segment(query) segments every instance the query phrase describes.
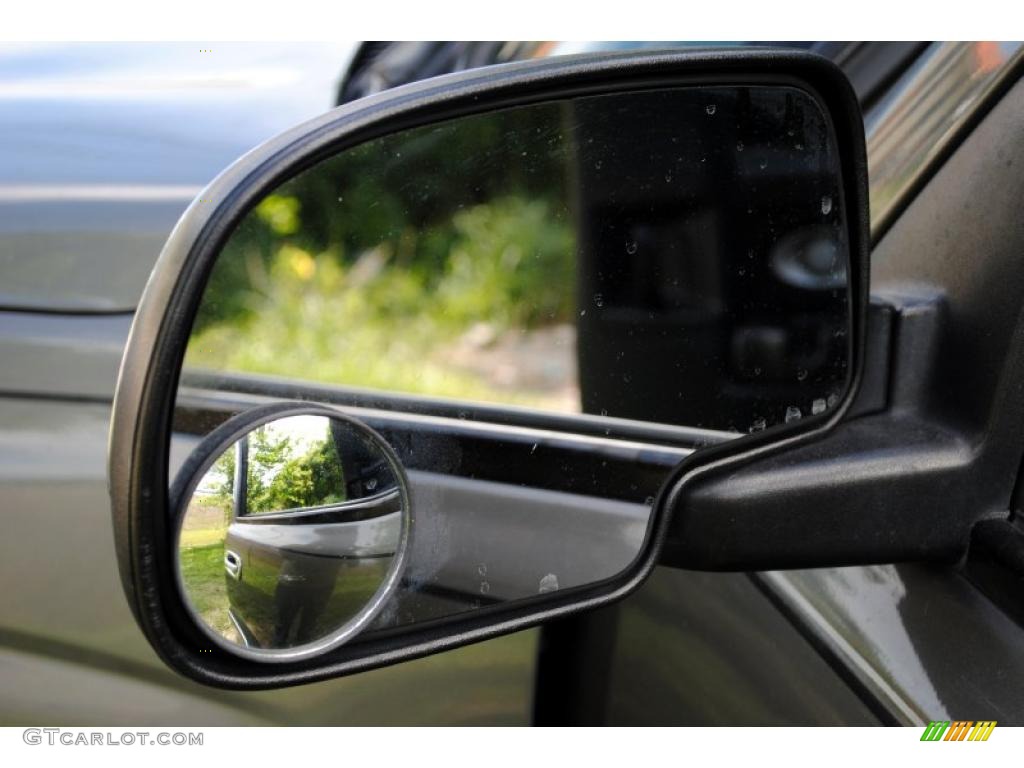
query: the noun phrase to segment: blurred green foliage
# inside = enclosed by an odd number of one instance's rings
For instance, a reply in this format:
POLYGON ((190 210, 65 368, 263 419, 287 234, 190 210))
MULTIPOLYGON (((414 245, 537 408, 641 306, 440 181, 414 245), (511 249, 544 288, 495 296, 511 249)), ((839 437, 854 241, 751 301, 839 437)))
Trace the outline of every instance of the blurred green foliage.
MULTIPOLYGON (((485 324, 492 335, 571 321, 574 310, 575 243, 566 189, 569 162, 559 106, 543 105, 450 121, 373 140, 328 158, 284 184, 260 202, 236 228, 212 272, 194 325, 186 365, 419 393, 508 401, 517 395, 498 394, 476 373, 457 370, 444 360, 443 350, 475 325, 485 324)), ((518 399, 529 404, 529 392, 518 399)))

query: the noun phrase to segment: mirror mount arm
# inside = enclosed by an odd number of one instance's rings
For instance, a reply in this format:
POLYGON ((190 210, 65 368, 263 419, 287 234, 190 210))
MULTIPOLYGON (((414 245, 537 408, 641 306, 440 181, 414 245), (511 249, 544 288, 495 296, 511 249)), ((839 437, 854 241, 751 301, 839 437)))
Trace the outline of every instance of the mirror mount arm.
POLYGON ((821 439, 748 463, 734 471, 710 474, 693 483, 675 497, 665 546, 659 561, 664 566, 713 571, 751 571, 919 561, 954 563, 964 557, 977 522, 1007 518, 1020 449, 1007 446, 1006 427, 978 431, 954 421, 935 400, 935 370, 945 309, 941 295, 874 297, 869 319, 863 386, 847 420, 821 439))

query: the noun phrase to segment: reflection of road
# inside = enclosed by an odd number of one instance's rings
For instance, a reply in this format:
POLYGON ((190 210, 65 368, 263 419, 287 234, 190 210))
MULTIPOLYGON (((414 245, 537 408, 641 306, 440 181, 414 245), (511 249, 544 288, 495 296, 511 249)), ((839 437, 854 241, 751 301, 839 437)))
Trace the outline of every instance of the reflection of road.
POLYGON ((435 355, 439 363, 452 366, 479 379, 496 392, 514 394, 516 401, 526 401, 533 406, 561 412, 580 412, 580 406, 576 353, 576 328, 570 324, 560 324, 542 328, 511 330, 499 333, 489 323, 479 322, 435 355))

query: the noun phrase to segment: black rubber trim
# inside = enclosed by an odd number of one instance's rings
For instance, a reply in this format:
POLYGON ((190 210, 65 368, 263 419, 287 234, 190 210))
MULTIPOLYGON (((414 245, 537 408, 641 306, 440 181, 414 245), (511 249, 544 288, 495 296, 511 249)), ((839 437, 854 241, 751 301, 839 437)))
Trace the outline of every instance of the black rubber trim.
POLYGON ((182 372, 175 416, 175 427, 190 428, 187 410, 194 400, 188 396, 195 393, 206 398, 205 404, 212 410, 214 396, 230 400, 232 394, 275 398, 312 400, 350 407, 438 417, 498 425, 507 425, 680 447, 689 449, 730 440, 736 437, 735 433, 689 426, 658 424, 586 414, 569 414, 476 402, 465 403, 449 398, 433 397, 285 379, 273 376, 186 370, 182 372))
MULTIPOLYGON (((344 412, 361 420, 383 435, 408 470, 439 471, 454 476, 640 503, 656 495, 666 475, 687 453, 679 448, 604 439, 565 439, 566 435, 585 438, 591 436, 556 431, 512 433, 485 422, 455 419, 421 421, 403 411, 366 410, 349 406, 344 412), (437 463, 437 455, 458 455, 461 461, 440 467, 437 463)), ((246 408, 246 403, 220 397, 207 399, 195 395, 178 399, 175 422, 175 432, 203 434, 246 408)), ((319 401, 300 390, 304 401, 332 403, 330 399, 319 401)), ((275 401, 260 397, 259 404, 275 401)))
POLYGON ((0 390, 0 400, 19 400, 76 404, 105 405, 111 405, 113 398, 96 395, 29 392, 16 390, 0 390))
POLYGON ((48 307, 12 304, 0 304, 0 312, 5 312, 23 314, 55 316, 85 317, 96 316, 100 317, 129 316, 133 315, 136 310, 132 307, 98 308, 58 306, 48 307))

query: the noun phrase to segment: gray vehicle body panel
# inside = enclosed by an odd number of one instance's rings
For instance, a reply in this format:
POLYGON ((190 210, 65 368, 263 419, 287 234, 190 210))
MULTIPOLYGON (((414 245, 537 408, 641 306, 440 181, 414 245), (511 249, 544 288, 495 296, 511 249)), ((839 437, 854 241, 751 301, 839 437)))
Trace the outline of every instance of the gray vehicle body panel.
POLYGON ((0 308, 101 312, 133 310, 153 264, 171 228, 191 200, 229 163, 269 137, 332 106, 333 88, 345 65, 348 45, 218 44, 212 53, 200 53, 200 46, 186 43, 84 44, 12 44, 0 49, 0 299, 0 308))

